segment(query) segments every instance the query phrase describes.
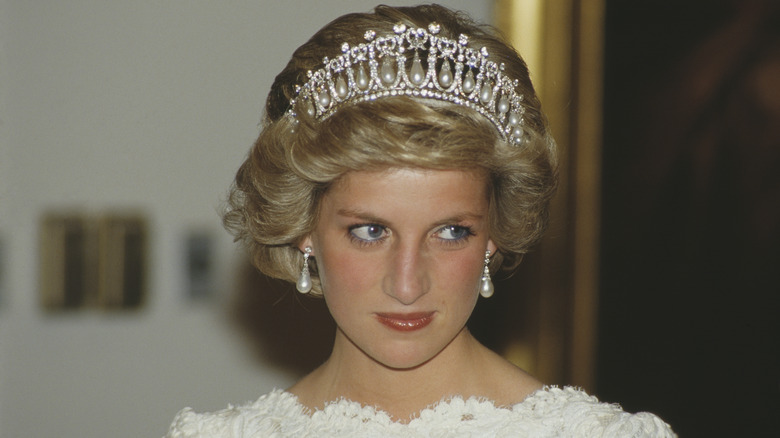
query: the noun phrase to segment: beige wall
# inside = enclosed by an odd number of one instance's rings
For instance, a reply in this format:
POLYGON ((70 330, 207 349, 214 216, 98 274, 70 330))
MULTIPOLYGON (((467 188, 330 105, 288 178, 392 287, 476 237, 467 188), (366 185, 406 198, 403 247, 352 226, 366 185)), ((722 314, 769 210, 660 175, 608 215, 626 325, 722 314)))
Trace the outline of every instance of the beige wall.
MULTIPOLYGON (((218 236, 216 280, 223 302, 229 297, 240 258, 226 233, 221 231, 216 211, 235 170, 258 131, 262 103, 271 81, 292 52, 316 28, 345 11, 369 9, 372 1, 133 1, 54 1, 0 0, 0 235, 5 257, 0 268, 0 437, 136 437, 162 435, 175 412, 186 404, 205 411, 252 399, 275 386, 286 386, 295 376, 257 361, 228 323, 223 306, 188 303, 184 297, 183 238, 190 229, 206 230, 218 236), (48 315, 38 308, 38 223, 45 210, 63 208, 95 212, 130 207, 142 209, 150 219, 150 297, 143 311, 125 314, 88 312, 48 315)), ((482 20, 490 19, 491 1, 454 0, 441 2, 469 11, 482 20)))

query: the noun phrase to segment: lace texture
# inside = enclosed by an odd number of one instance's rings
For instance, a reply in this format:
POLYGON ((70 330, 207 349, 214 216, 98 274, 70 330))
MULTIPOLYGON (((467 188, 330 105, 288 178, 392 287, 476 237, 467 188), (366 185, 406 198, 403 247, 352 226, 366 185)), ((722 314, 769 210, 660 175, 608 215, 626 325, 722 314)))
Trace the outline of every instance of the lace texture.
POLYGON ((464 399, 457 397, 444 401, 424 410, 407 424, 392 421, 388 413, 347 400, 329 403, 325 408, 309 414, 294 395, 281 390, 275 390, 261 397, 256 402, 211 413, 199 414, 187 408, 178 413, 165 438, 224 438, 339 437, 343 438, 372 437, 382 438, 451 437, 531 437, 535 438, 568 437, 672 438, 676 436, 668 425, 655 415, 648 413, 628 414, 617 405, 599 402, 596 398, 576 388, 547 387, 532 394, 522 402, 508 408, 498 408, 490 401, 474 398, 464 399))

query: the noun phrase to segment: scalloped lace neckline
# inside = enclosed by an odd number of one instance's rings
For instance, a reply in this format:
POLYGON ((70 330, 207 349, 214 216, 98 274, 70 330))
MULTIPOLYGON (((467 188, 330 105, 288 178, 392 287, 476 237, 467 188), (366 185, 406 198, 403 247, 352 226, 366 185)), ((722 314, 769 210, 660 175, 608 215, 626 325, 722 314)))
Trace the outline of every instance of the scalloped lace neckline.
POLYGON ((578 398, 591 398, 579 388, 569 387, 559 388, 555 386, 546 385, 530 393, 521 401, 511 405, 503 406, 496 406, 495 402, 485 397, 471 396, 465 399, 459 395, 450 396, 424 408, 408 420, 393 420, 391 415, 378 407, 367 405, 345 398, 329 401, 322 409, 311 409, 300 403, 296 395, 285 390, 275 389, 268 394, 269 397, 277 397, 302 415, 313 419, 322 416, 345 415, 351 417, 359 417, 365 420, 371 418, 386 424, 411 425, 450 413, 457 413, 474 412, 490 410, 499 412, 504 411, 508 414, 512 412, 517 412, 525 408, 532 409, 537 399, 542 399, 549 396, 562 395, 578 398))

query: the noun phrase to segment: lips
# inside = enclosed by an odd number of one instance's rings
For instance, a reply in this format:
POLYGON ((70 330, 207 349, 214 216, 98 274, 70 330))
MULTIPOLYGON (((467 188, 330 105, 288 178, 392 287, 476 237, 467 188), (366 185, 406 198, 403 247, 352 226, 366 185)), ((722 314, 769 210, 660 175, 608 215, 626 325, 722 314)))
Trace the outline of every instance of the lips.
POLYGON ((392 329, 397 331, 408 332, 422 329, 429 325, 433 320, 435 312, 418 312, 416 313, 378 313, 376 316, 379 322, 392 329))

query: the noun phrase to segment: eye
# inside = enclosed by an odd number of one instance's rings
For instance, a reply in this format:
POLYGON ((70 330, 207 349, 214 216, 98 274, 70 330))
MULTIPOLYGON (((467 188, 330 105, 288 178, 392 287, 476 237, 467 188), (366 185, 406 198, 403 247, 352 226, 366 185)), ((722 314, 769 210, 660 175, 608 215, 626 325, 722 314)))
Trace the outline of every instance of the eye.
POLYGON ((443 227, 437 231, 437 237, 444 240, 449 240, 454 241, 461 240, 465 239, 469 237, 473 234, 470 228, 465 226, 449 225, 443 227))
POLYGON ((357 225, 350 227, 350 233, 353 237, 358 239, 362 241, 370 242, 377 241, 383 238, 386 233, 385 227, 375 224, 366 224, 364 225, 357 225))

